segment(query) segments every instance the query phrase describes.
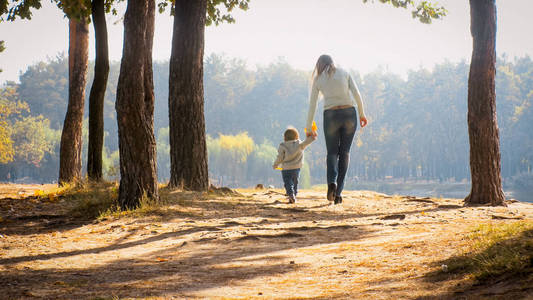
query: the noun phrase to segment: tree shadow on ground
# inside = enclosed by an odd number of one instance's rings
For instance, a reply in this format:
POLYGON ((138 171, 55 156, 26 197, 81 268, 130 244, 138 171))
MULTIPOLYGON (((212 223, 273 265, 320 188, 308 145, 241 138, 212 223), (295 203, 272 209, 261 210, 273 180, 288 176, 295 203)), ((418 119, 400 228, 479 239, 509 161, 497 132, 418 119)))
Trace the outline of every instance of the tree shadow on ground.
POLYGON ((39 196, 27 196, 20 198, 5 197, 0 199, 0 234, 9 235, 21 235, 44 234, 54 232, 62 232, 87 225, 96 220, 101 213, 109 209, 115 204, 112 196, 113 192, 114 183, 108 182, 102 182, 86 185, 74 186, 61 192, 61 194, 51 193, 46 195, 42 194, 39 196))
MULTIPOLYGON (((114 296, 121 297, 139 297, 177 295, 187 297, 198 291, 225 286, 258 277, 280 275, 300 269, 302 265, 276 252, 322 244, 359 240, 372 232, 362 228, 351 226, 332 226, 309 229, 304 227, 292 227, 288 226, 271 234, 246 234, 240 237, 225 238, 222 234, 212 239, 201 239, 154 251, 148 255, 131 259, 119 259, 101 266, 86 268, 47 268, 38 270, 9 268, 0 275, 0 285, 4 286, 4 296, 11 298, 25 297, 35 292, 47 298, 61 298, 65 296, 62 287, 68 288, 69 292, 68 297, 77 299, 114 296), (205 245, 189 251, 189 245, 205 245)), ((202 227, 162 234, 135 242, 128 242, 113 246, 52 254, 0 260, 2 265, 11 265, 21 261, 42 260, 85 254, 97 253, 127 247, 132 247, 163 239, 176 238, 193 231, 222 232, 220 226, 210 228, 202 227)))
POLYGON ((51 215, 45 214, 43 215, 38 215, 24 216, 6 219, 1 223, 0 230, 0 234, 7 235, 22 235, 45 234, 55 232, 63 232, 87 225, 94 222, 94 219, 82 218, 75 218, 64 215, 51 215))

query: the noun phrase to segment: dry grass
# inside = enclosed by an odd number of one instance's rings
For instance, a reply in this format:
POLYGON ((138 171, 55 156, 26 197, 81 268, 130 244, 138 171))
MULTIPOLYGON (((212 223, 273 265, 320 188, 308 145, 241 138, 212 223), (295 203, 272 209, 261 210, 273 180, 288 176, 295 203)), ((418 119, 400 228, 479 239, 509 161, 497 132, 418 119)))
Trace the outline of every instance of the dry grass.
POLYGON ((52 191, 52 193, 60 193, 71 207, 68 214, 74 217, 93 219, 102 217, 112 211, 116 211, 116 201, 118 194, 118 184, 114 182, 101 182, 97 183, 82 183, 74 185, 67 185, 60 188, 58 192, 52 191))
POLYGON ((468 244, 463 254, 445 261, 450 273, 466 274, 473 277, 479 282, 488 281, 503 275, 510 277, 517 276, 525 276, 533 274, 533 222, 529 221, 516 221, 516 222, 501 224, 483 224, 476 226, 466 238, 468 244))
POLYGON ((36 193, 43 197, 59 197, 63 198, 70 208, 67 214, 78 218, 82 218, 104 220, 110 218, 120 219, 125 217, 130 218, 139 218, 149 216, 163 216, 177 212, 169 207, 173 205, 185 206, 193 201, 205 199, 208 194, 195 192, 184 192, 180 190, 171 190, 160 184, 160 197, 159 201, 155 201, 147 197, 142 197, 139 208, 128 210, 121 210, 116 202, 118 197, 118 183, 101 181, 103 182, 82 182, 63 186, 36 193))

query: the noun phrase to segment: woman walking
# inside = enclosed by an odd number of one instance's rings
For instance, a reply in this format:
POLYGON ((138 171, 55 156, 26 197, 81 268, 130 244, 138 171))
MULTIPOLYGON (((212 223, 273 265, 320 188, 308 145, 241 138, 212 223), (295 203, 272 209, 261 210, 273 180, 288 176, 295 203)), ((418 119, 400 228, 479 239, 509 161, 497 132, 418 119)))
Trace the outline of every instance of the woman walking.
POLYGON ((328 186, 327 199, 337 204, 342 203, 342 194, 345 176, 348 168, 350 157, 350 150, 357 127, 357 116, 355 106, 356 104, 361 127, 365 127, 367 123, 360 94, 356 85, 350 75, 345 70, 335 67, 332 58, 328 55, 322 55, 318 58, 312 77, 312 85, 310 95, 310 104, 306 126, 306 136, 317 136, 316 132, 311 129, 316 110, 319 91, 323 95, 324 103, 324 122, 323 127, 327 150, 327 180, 328 186))

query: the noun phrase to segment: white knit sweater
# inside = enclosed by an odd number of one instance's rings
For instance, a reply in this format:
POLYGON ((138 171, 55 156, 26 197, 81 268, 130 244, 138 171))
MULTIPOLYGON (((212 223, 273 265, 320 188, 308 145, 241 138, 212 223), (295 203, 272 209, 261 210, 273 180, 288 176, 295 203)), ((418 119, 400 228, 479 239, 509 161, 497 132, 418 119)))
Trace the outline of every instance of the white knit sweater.
POLYGON ((309 132, 316 112, 319 91, 322 93, 324 100, 324 110, 337 106, 348 105, 356 106, 360 117, 365 117, 363 103, 357 86, 354 82, 349 73, 340 68, 336 68, 335 72, 330 75, 325 70, 321 75, 314 78, 311 89, 309 109, 306 127, 309 132))

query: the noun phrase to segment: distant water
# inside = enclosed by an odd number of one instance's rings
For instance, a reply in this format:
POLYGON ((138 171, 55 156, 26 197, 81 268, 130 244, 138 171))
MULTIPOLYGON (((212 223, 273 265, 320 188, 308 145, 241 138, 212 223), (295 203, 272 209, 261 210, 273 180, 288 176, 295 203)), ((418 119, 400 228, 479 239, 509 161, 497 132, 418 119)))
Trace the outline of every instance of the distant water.
POLYGON ((504 190, 506 197, 506 198, 510 199, 510 198, 518 200, 524 202, 528 202, 533 203, 533 191, 519 190, 504 190))
MULTIPOLYGON (((346 187, 349 189, 366 189, 392 195, 407 195, 419 197, 448 198, 454 198, 463 199, 470 193, 470 184, 454 183, 442 183, 444 184, 433 183, 429 184, 425 183, 372 183, 353 183, 353 182, 346 187)), ((504 188, 506 199, 515 199, 522 202, 528 202, 533 203, 533 190, 506 188, 504 188)))
MULTIPOLYGON (((471 190, 459 191, 452 191, 448 192, 444 191, 438 192, 427 190, 428 191, 413 190, 413 191, 406 193, 402 190, 402 194, 405 194, 414 196, 419 197, 454 198, 462 199, 466 197, 471 190)), ((532 192, 513 190, 504 189, 504 192, 506 199, 514 199, 523 202, 528 202, 533 203, 533 190, 532 192)))

